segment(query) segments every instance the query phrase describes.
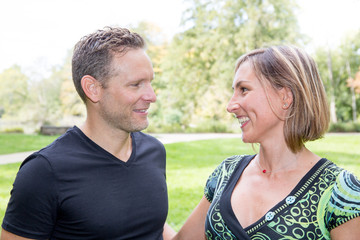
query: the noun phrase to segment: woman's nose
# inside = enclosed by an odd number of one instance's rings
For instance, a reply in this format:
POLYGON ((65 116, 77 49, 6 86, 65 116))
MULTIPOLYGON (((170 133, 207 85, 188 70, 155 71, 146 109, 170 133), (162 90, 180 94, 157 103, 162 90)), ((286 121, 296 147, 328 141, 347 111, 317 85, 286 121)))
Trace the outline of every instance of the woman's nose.
POLYGON ((227 106, 227 111, 230 113, 232 113, 238 109, 239 109, 240 105, 239 103, 235 102, 233 98, 231 98, 227 106))

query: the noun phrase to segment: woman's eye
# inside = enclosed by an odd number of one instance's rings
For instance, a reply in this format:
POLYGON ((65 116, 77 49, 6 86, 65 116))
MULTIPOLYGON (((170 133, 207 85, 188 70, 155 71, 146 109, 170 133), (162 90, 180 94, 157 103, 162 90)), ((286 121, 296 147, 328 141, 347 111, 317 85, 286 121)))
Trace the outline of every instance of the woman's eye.
POLYGON ((249 90, 247 88, 243 87, 241 87, 241 92, 243 93, 245 93, 249 90))

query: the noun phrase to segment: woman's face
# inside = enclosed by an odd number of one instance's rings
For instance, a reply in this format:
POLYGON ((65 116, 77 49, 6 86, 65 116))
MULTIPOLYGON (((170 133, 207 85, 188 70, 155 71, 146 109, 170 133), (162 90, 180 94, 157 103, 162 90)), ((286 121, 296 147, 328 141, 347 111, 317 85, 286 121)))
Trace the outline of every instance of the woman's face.
POLYGON ((242 63, 236 72, 232 86, 234 91, 233 95, 228 104, 227 111, 234 114, 239 121, 242 132, 242 138, 245 143, 262 143, 267 140, 274 141, 276 137, 283 136, 284 121, 282 119, 283 113, 283 105, 282 96, 283 90, 276 90, 271 87, 269 83, 264 84, 266 91, 256 76, 250 63, 247 61, 242 63))

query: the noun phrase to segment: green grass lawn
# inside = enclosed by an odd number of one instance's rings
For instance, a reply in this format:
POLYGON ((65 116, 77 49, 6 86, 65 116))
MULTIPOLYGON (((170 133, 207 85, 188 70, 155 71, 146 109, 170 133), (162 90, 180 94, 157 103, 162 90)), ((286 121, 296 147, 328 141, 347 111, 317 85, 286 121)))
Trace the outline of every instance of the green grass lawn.
MULTIPOLYGON (((167 177, 169 197, 169 210, 168 223, 176 230, 178 230, 195 207, 203 195, 203 188, 207 178, 219 163, 224 159, 229 156, 237 154, 254 154, 251 145, 242 143, 241 139, 219 139, 215 140, 207 140, 190 142, 167 144, 165 146, 167 150, 167 177)), ((319 155, 328 159, 360 176, 360 135, 350 135, 328 135, 323 139, 313 142, 308 143, 307 147, 319 155)), ((1 223, 9 197, 9 193, 20 163, 0 165, 0 221, 1 223)), ((29 148, 21 147, 22 151, 35 150, 46 145, 56 137, 40 137, 33 136, 30 141, 35 148, 29 148)), ((14 144, 17 145, 24 138, 28 136, 20 135, 14 144)), ((0 135, 1 143, 4 139, 4 135, 0 135)), ((0 151, 4 152, 4 148, 1 146, 0 151)), ((9 140, 8 145, 12 145, 9 140)), ((27 144, 25 141, 21 144, 27 144)))
POLYGON ((43 147, 47 145, 58 137, 59 136, 55 136, 33 135, 17 134, 13 133, 15 134, 0 134, 0 154, 4 154, 22 152, 36 150, 43 147))

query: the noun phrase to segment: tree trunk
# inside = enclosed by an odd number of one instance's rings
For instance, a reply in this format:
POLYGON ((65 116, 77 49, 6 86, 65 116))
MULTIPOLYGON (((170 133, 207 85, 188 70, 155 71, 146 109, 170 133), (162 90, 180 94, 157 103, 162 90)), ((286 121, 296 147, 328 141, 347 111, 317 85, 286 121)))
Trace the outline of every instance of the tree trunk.
MULTIPOLYGON (((353 85, 350 86, 352 97, 352 108, 353 122, 356 122, 357 120, 357 111, 356 100, 355 89, 353 85)), ((347 78, 351 78, 351 71, 349 61, 347 61, 347 67, 348 75, 349 77, 347 78)))
POLYGON ((332 64, 330 49, 328 51, 328 68, 329 72, 330 88, 330 112, 331 122, 336 123, 337 123, 336 108, 335 102, 334 85, 333 77, 332 64))

